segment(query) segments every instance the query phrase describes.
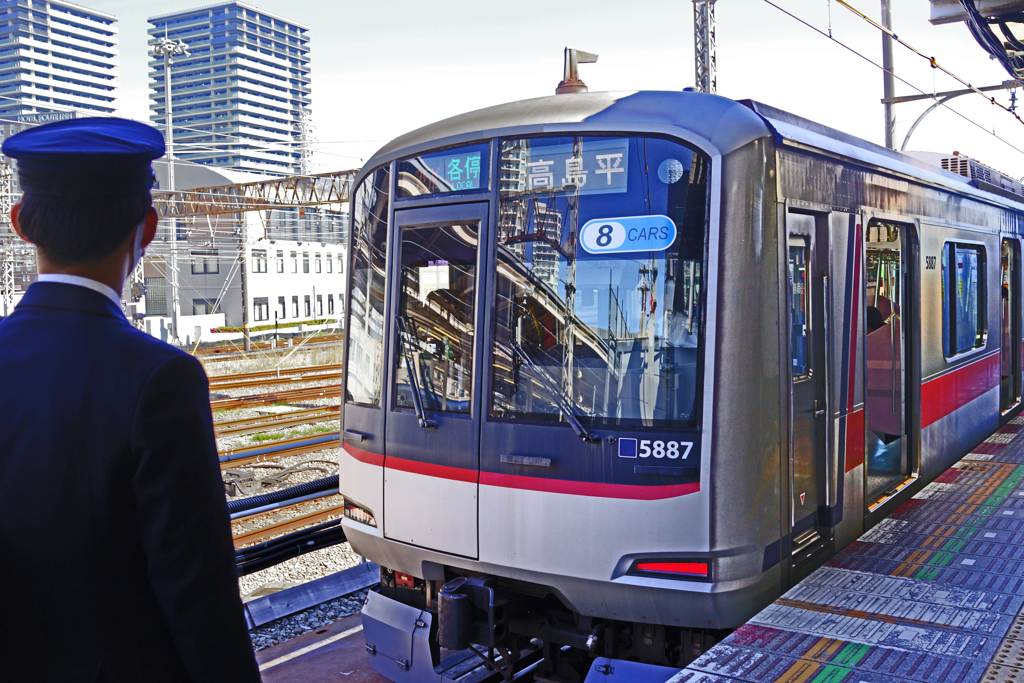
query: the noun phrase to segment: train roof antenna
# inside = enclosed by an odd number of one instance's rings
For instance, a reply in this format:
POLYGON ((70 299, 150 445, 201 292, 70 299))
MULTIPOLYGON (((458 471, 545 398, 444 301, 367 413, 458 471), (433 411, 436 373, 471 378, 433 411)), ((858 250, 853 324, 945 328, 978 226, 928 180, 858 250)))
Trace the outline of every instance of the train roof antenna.
POLYGON ((585 63, 596 63, 598 59, 597 54, 566 47, 564 53, 564 75, 563 79, 556 88, 556 94, 562 94, 588 92, 588 86, 579 78, 578 69, 578 64, 585 63))

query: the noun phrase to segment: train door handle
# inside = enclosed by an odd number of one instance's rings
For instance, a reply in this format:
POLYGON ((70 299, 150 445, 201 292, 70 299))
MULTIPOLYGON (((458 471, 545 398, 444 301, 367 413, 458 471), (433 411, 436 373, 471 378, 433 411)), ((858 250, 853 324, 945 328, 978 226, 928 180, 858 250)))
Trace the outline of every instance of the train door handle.
POLYGON ((826 412, 824 408, 819 408, 819 400, 814 400, 813 404, 813 408, 807 411, 814 413, 814 417, 819 417, 823 416, 826 412))
POLYGON ((369 439, 366 435, 356 432, 346 430, 342 432, 342 437, 345 439, 357 442, 361 442, 369 439))

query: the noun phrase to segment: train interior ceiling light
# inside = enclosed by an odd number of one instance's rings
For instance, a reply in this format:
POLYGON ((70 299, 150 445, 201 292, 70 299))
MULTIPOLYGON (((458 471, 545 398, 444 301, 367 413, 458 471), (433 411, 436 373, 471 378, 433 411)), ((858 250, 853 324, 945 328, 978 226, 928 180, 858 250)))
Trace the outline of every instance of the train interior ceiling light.
POLYGON ((964 22, 980 46, 1000 63, 1011 76, 1017 79, 1024 79, 1024 0, 930 0, 930 23, 937 24, 964 22))

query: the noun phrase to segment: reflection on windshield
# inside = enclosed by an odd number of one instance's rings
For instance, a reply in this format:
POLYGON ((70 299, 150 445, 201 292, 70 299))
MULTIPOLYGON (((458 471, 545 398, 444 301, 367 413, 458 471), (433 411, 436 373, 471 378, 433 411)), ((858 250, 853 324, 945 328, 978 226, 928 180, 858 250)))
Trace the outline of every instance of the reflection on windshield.
POLYGON ((628 426, 694 426, 701 333, 708 161, 686 147, 657 138, 567 138, 512 139, 502 143, 496 296, 496 321, 491 414, 497 417, 560 421, 565 418, 531 372, 526 372, 508 345, 515 340, 560 391, 575 413, 591 423, 628 426))
POLYGON ((347 370, 346 397, 348 402, 376 407, 380 407, 381 385, 385 268, 387 259, 386 244, 389 199, 388 195, 389 171, 385 168, 374 172, 361 183, 353 198, 352 270, 351 274, 349 319, 346 329, 349 338, 349 354, 347 370))
POLYGON ((398 315, 406 321, 406 331, 396 358, 396 406, 412 409, 416 405, 412 387, 418 385, 424 410, 469 413, 472 384, 476 255, 478 241, 476 227, 467 225, 450 225, 437 227, 403 229, 401 240, 401 295, 398 315), (416 373, 415 382, 410 382, 409 371, 416 373))

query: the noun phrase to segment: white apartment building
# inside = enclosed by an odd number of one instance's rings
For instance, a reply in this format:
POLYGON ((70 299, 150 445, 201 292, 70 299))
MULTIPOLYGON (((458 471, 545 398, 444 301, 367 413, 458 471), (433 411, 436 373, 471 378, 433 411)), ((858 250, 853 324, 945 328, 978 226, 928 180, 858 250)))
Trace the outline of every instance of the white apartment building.
MULTIPOLYGON (((171 99, 177 156, 202 165, 226 167, 261 174, 292 175, 301 173, 303 120, 309 113, 310 101, 309 28, 242 2, 228 2, 159 15, 149 19, 150 46, 165 37, 187 43, 190 55, 175 57, 171 73, 171 99)), ((166 125, 164 58, 150 57, 151 117, 153 124, 166 125)))
POLYGON ((119 57, 117 17, 62 0, 8 0, 0 4, 0 120, 12 120, 15 116, 75 109, 84 114, 114 114, 117 94, 119 57))

